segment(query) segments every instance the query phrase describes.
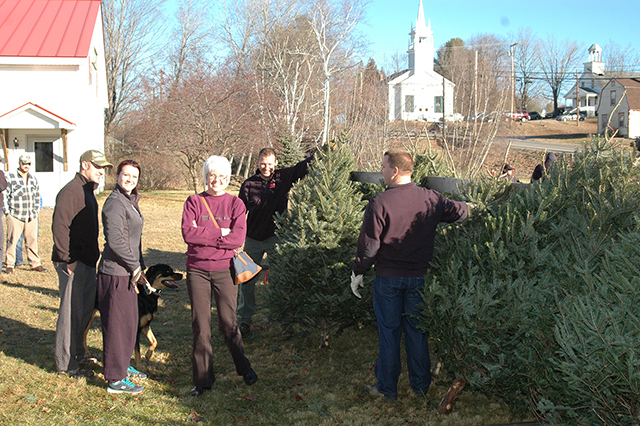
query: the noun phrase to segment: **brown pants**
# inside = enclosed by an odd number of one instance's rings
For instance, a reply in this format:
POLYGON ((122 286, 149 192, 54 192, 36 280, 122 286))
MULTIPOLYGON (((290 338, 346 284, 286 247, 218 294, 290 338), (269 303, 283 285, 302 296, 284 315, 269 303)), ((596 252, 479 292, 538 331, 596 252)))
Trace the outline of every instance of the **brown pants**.
POLYGON ((41 261, 38 252, 38 222, 37 218, 27 222, 19 220, 9 214, 7 216, 7 237, 8 237, 5 263, 7 267, 15 268, 16 248, 20 235, 24 233, 23 255, 25 252, 30 267, 34 268, 41 265, 41 261))
POLYGON ((237 325, 236 315, 237 299, 237 287, 233 283, 230 269, 209 272, 195 269, 187 269, 187 286, 192 313, 193 347, 192 359, 193 369, 193 381, 195 386, 207 387, 212 385, 215 381, 211 340, 211 296, 213 292, 218 315, 218 323, 219 329, 232 356, 238 375, 244 376, 251 369, 251 364, 244 354, 244 348, 241 334, 237 325))

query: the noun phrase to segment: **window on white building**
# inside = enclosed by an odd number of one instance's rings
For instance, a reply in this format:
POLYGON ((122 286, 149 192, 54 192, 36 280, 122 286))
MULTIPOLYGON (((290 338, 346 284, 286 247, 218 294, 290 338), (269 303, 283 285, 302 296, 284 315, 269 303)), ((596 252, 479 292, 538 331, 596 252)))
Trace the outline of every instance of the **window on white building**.
POLYGON ((616 104, 616 91, 614 90, 613 89, 610 93, 610 105, 613 106, 616 104))
POLYGON ((53 172, 53 142, 34 142, 35 158, 35 172, 53 172))
POLYGON ((624 113, 620 113, 618 114, 619 124, 619 128, 625 127, 625 115, 624 113))
POLYGON ((434 99, 434 109, 435 113, 442 113, 443 111, 443 97, 441 96, 435 96, 434 99))
POLYGON ((405 98, 405 112, 413 113, 414 111, 415 106, 414 105, 414 96, 412 95, 406 95, 405 98))

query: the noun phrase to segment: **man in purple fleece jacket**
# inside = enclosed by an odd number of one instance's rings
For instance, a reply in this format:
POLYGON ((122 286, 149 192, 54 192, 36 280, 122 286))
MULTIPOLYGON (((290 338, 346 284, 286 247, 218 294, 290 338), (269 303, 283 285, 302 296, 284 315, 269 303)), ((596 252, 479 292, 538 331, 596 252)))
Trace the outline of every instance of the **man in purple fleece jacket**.
POLYGON ((401 370, 400 353, 401 334, 404 328, 410 384, 416 394, 425 396, 431 383, 428 335, 417 328, 418 322, 413 316, 418 314, 416 307, 421 301, 419 292, 424 285, 424 278, 432 258, 437 225, 441 222, 462 222, 468 217, 468 207, 464 202, 452 201, 435 191, 417 186, 411 179, 414 163, 409 153, 399 149, 392 149, 384 153, 381 170, 387 189, 372 199, 366 209, 360 234, 351 279, 351 287, 354 294, 361 298, 357 287, 363 287, 363 274, 375 263, 375 278, 373 292, 373 301, 379 336, 379 356, 375 366, 377 385, 365 385, 365 392, 370 395, 383 397, 388 400, 396 400, 398 378, 401 370))

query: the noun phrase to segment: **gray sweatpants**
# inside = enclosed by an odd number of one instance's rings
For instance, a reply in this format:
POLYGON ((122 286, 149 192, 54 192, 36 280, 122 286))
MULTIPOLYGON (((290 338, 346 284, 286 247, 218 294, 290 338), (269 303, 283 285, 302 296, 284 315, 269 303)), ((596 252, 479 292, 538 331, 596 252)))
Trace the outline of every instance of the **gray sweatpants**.
POLYGON ((96 302, 96 269, 77 261, 75 269, 69 276, 66 263, 59 263, 55 265, 59 280, 60 305, 56 327, 55 354, 54 354, 56 365, 58 371, 68 371, 77 369, 79 365, 78 361, 82 360, 84 356, 83 334, 90 321, 96 302))

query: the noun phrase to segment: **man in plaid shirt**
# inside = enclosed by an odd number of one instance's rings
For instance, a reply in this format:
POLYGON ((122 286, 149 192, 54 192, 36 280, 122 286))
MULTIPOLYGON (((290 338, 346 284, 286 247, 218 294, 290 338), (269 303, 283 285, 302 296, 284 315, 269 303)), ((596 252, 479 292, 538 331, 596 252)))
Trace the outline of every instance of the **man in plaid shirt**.
POLYGON ((38 252, 37 234, 38 230, 38 213, 40 209, 40 199, 39 186, 35 177, 29 173, 31 165, 31 157, 27 154, 22 154, 19 159, 19 166, 16 171, 10 172, 6 176, 8 185, 5 191, 5 201, 3 207, 4 213, 7 218, 7 232, 8 238, 5 262, 7 275, 14 272, 16 253, 16 246, 21 234, 24 234, 24 247, 26 248, 27 258, 32 270, 39 272, 48 272, 42 265, 38 252))

